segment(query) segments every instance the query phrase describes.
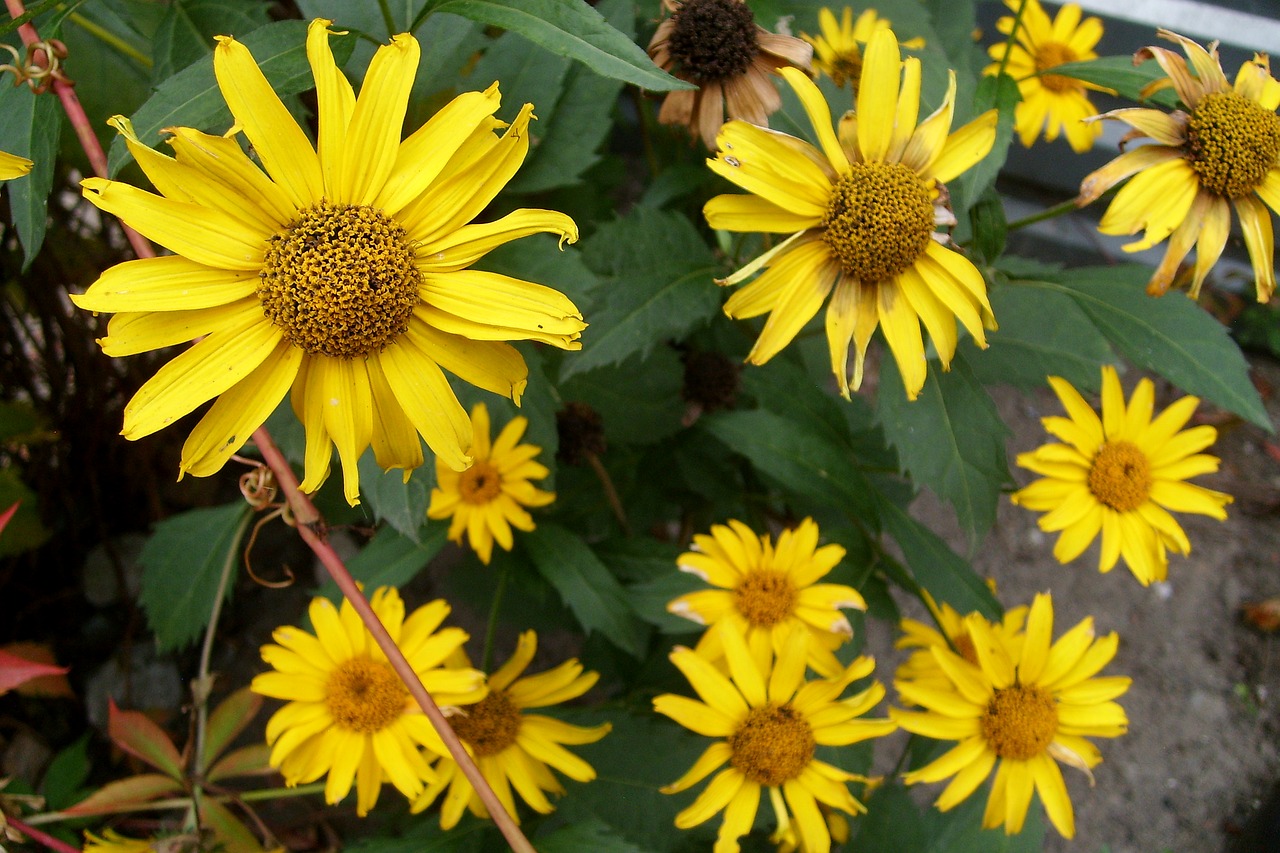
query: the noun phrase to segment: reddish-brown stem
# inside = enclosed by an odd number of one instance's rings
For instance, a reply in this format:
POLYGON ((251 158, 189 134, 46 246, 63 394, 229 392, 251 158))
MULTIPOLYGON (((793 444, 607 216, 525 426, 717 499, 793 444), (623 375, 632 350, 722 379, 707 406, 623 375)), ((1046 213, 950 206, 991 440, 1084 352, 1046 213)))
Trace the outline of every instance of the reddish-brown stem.
MULTIPOLYGON (((96 175, 104 178, 108 177, 107 158, 72 85, 64 80, 54 77, 51 88, 61 101, 65 112, 96 175)), ((148 240, 136 231, 122 222, 125 234, 138 257, 143 258, 154 257, 156 253, 148 240)), ((30 49, 41 41, 34 26, 29 22, 19 26, 18 31, 25 46, 30 49)), ((7 9, 12 18, 16 18, 24 14, 25 10, 22 0, 5 0, 7 9)), ((48 60, 41 48, 32 53, 32 61, 43 64, 48 60)))
POLYGON ((33 841, 40 844, 49 849, 63 853, 81 853, 80 849, 32 827, 16 818, 9 816, 5 816, 5 821, 12 827, 28 837, 33 841))
POLYGON ((297 523, 299 534, 320 560, 358 614, 391 664, 440 736, 450 753, 474 788, 512 849, 518 853, 534 853, 534 849, 504 807, 395 642, 380 621, 343 562, 324 537, 321 516, 309 498, 299 490, 297 477, 265 428, 261 426, 252 436, 267 465, 271 468, 297 523))

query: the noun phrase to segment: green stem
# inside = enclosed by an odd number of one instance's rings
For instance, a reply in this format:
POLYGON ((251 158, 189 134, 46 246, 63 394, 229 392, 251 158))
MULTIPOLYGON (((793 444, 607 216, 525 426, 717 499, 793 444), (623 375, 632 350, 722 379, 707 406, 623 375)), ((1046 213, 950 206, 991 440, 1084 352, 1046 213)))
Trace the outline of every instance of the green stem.
POLYGON ((1005 50, 998 69, 998 75, 1004 75, 1013 48, 1016 42, 1017 35, 1028 0, 1022 0, 1015 14, 1012 27, 1005 43, 1005 50))
POLYGON ((497 582, 490 608, 483 647, 481 670, 486 673, 491 672, 492 657, 500 604, 504 594, 510 572, 510 563, 504 560, 497 582))
POLYGON ((151 69, 153 65, 153 60, 113 33, 77 12, 73 12, 68 15, 69 20, 87 32, 119 53, 132 59, 144 68, 151 69))
POLYGON ((388 0, 378 0, 378 4, 387 30, 388 38, 396 34, 396 28, 393 16, 390 9, 388 0))
POLYGON ((1076 201, 1071 199, 1047 209, 1007 224, 1006 230, 1010 232, 1050 219, 1072 212, 1077 209, 1076 201))
MULTIPOLYGON (((231 795, 214 795, 210 798, 221 803, 235 800, 246 802, 281 799, 323 793, 326 782, 318 782, 310 784, 290 787, 279 787, 246 791, 231 795)), ((158 811, 191 808, 193 799, 186 797, 178 797, 153 801, 123 803, 110 809, 106 814, 120 814, 145 811, 158 811)), ((25 818, 26 823, 35 826, 69 820, 83 820, 86 815, 61 812, 50 812, 25 818)))

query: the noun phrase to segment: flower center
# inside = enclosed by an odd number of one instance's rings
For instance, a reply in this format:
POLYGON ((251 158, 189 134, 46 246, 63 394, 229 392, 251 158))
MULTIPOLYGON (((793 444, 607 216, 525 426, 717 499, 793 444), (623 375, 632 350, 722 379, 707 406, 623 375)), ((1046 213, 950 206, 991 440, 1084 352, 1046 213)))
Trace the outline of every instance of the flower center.
POLYGON ((822 237, 847 274, 867 283, 892 279, 909 267, 924 253, 932 234, 935 220, 930 188, 908 167, 900 163, 857 163, 833 187, 827 212, 822 224, 822 237))
POLYGON ((1058 715, 1053 697, 1041 687, 1016 684, 996 691, 980 721, 982 735, 1001 759, 1027 760, 1043 753, 1052 741, 1058 727, 1058 715))
POLYGON ((797 597, 797 591, 786 575, 777 572, 757 570, 749 573, 733 591, 735 605, 752 626, 771 627, 788 618, 793 612, 797 597))
POLYGON ((1144 453, 1130 441, 1106 442, 1095 456, 1089 472, 1087 481, 1090 492, 1103 504, 1119 512, 1129 512, 1135 510, 1148 499, 1152 483, 1149 461, 1144 453))
POLYGON ((1080 83, 1074 79, 1060 75, 1043 73, 1062 64, 1078 61, 1078 56, 1069 46, 1056 42, 1048 42, 1037 47, 1034 58, 1037 70, 1040 74, 1041 86, 1053 92, 1060 93, 1080 88, 1080 83))
POLYGON ((799 776, 814 756, 816 744, 811 727, 804 717, 788 704, 780 705, 770 704, 751 709, 735 732, 728 737, 727 742, 731 749, 731 764, 749 779, 761 785, 776 786, 799 776))
POLYGON ((1233 199, 1245 196, 1261 184, 1280 156, 1280 117, 1244 95, 1229 91, 1206 95, 1188 118, 1186 151, 1192 167, 1199 177, 1202 186, 1220 196, 1233 199))
POLYGON ((518 708, 503 692, 491 691, 484 699, 475 704, 461 708, 459 713, 449 718, 450 724, 459 737, 471 746, 475 754, 479 757, 494 755, 501 752, 515 742, 521 723, 521 716, 518 708))
POLYGON ((828 73, 837 87, 843 88, 846 81, 851 82, 855 98, 858 92, 863 62, 861 54, 856 48, 854 50, 843 52, 834 57, 830 63, 828 73))
POLYGON ((759 52, 753 13, 742 0, 686 0, 673 15, 673 29, 668 41, 668 49, 682 72, 694 82, 699 84, 726 80, 743 75, 759 52))
POLYGON ((256 291, 266 317, 283 330, 286 340, 310 354, 339 358, 355 358, 381 351, 407 329, 415 307, 419 302, 420 275, 413 263, 414 253, 404 228, 378 209, 321 202, 300 212, 300 217, 270 239, 256 291))
POLYGON ((472 504, 481 505, 489 503, 501 493, 502 479, 497 468, 487 460, 476 460, 471 467, 461 473, 459 480, 459 494, 463 501, 472 504))
POLYGON ((326 687, 326 703, 329 711, 339 726, 352 731, 368 734, 380 731, 392 723, 403 713, 409 693, 393 669, 385 663, 359 659, 352 659, 342 664, 330 675, 326 687))

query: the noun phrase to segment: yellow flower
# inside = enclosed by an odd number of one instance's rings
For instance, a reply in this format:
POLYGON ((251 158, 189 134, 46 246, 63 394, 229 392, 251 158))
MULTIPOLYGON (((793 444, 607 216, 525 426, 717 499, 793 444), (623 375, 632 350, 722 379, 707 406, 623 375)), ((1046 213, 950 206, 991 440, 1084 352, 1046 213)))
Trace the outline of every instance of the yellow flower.
POLYGON ((0 151, 0 181, 13 179, 25 175, 31 170, 33 163, 26 158, 0 151))
POLYGON ((751 830, 762 794, 766 789, 777 820, 776 838, 785 842, 793 827, 802 848, 810 853, 828 852, 831 840, 820 803, 853 815, 866 809, 850 792, 845 783, 863 778, 814 758, 817 746, 843 746, 892 733, 896 724, 884 719, 858 719, 883 699, 884 688, 878 681, 857 695, 839 698, 851 682, 872 674, 874 660, 860 656, 836 678, 804 682, 808 640, 802 631, 789 631, 778 657, 762 668, 751 655, 744 639, 727 624, 719 626, 730 674, 727 678, 712 662, 690 648, 678 647, 669 656, 703 701, 667 693, 654 698, 654 709, 694 732, 718 740, 709 746, 681 779, 661 789, 665 793, 683 792, 726 764, 689 807, 678 813, 674 825, 684 830, 700 824, 725 811, 714 853, 737 853, 739 838, 751 830))
POLYGON ((160 195, 96 177, 83 181, 86 198, 176 254, 115 265, 74 302, 88 310, 114 312, 102 349, 115 357, 205 337, 147 381, 125 409, 123 435, 141 439, 217 397, 184 444, 179 471, 204 477, 217 471, 290 391, 293 408, 307 428, 304 491, 317 489, 329 473, 333 445, 339 450, 348 502, 358 501, 357 459, 371 444, 380 467, 410 470, 423 463, 419 434, 445 463, 458 470, 467 467, 470 425, 443 372, 518 401, 528 375, 522 356, 504 340, 528 339, 576 350, 583 321, 570 300, 551 288, 467 267, 492 249, 529 233, 550 232, 572 242, 578 231, 569 216, 547 210, 518 210, 492 223, 471 223, 516 171, 528 151, 532 105, 526 105, 500 137, 498 86, 460 95, 402 143, 399 136, 420 54, 417 41, 399 34, 374 54, 358 98, 335 64, 328 43, 328 21, 315 20, 308 30, 307 52, 317 85, 319 152, 312 148, 243 45, 221 36, 214 53, 214 71, 232 114, 266 170, 245 156, 236 140, 173 127, 174 160, 139 143, 125 118, 112 120, 160 195))
POLYGON ((1132 680, 1124 676, 1094 677, 1115 655, 1119 639, 1115 633, 1096 641, 1092 618, 1087 618, 1052 643, 1053 613, 1051 597, 1048 593, 1037 595, 1028 613, 1025 640, 1017 653, 999 639, 979 613, 965 617, 977 660, 971 663, 941 645, 931 650, 946 679, 945 685, 928 685, 905 680, 894 681, 901 699, 925 709, 920 712, 890 708, 891 717, 907 732, 959 743, 932 763, 904 775, 907 785, 953 778, 934 804, 945 812, 966 799, 996 770, 983 821, 984 828, 1005 827, 1006 834, 1020 833, 1034 792, 1038 793, 1051 822, 1065 838, 1074 836, 1074 811, 1057 761, 1087 772, 1103 759, 1089 737, 1116 737, 1127 732, 1128 720, 1122 707, 1112 700, 1126 692, 1132 680))
MULTIPOLYGON (((1103 33, 1102 23, 1096 16, 1081 21, 1081 8, 1075 4, 1064 4, 1052 21, 1037 0, 1026 0, 1014 45, 1003 42, 989 47, 989 53, 994 62, 983 71, 989 75, 998 74, 1003 63, 1005 72, 1017 82, 1022 99, 1015 108, 1015 127, 1024 146, 1031 147, 1043 129, 1045 141, 1053 142, 1062 132, 1074 151, 1080 153, 1090 150, 1101 131, 1100 125, 1086 122, 1096 113, 1085 92, 1090 86, 1077 80, 1048 72, 1056 66, 1098 58, 1094 49, 1103 33)), ((1007 36, 1013 30, 1014 18, 1006 15, 998 20, 996 29, 1007 36)), ((1016 12, 1024 0, 1005 0, 1005 5, 1016 12)))
POLYGON ((995 327, 983 277, 969 260, 943 245, 935 229, 955 222, 942 186, 985 157, 994 142, 996 113, 989 111, 949 136, 953 112, 955 74, 940 108, 917 126, 921 77, 920 61, 914 57, 903 60, 892 30, 874 32, 865 54, 856 112, 841 119, 838 136, 832 129, 829 107, 814 82, 791 68, 780 72, 799 96, 822 147, 742 122, 728 122, 719 134, 719 151, 710 168, 753 194, 716 196, 703 209, 711 228, 791 235, 720 283, 737 285, 763 268, 765 272, 727 300, 724 310, 733 319, 770 315, 747 360, 762 365, 789 343, 830 297, 825 323, 833 370, 842 395, 861 386, 866 348, 879 325, 899 367, 908 396, 914 400, 924 385, 927 365, 920 324, 926 327, 945 369, 957 345, 957 317, 980 346, 985 346, 984 326, 995 327), (847 367, 850 343, 855 343, 852 378, 847 367))
POLYGON ((452 518, 448 538, 460 544, 464 532, 481 561, 488 565, 495 539, 504 550, 510 551, 513 546, 512 527, 528 532, 535 529, 533 518, 524 508, 545 506, 555 500, 555 494, 537 488, 530 482, 548 477, 549 470, 535 459, 542 450, 537 445, 519 443, 527 426, 527 418, 516 416, 505 426, 491 446, 489 413, 482 402, 473 407, 471 418, 473 465, 459 473, 437 458, 437 486, 432 492, 427 514, 429 520, 452 518))
POLYGON ((752 11, 743 0, 663 0, 662 7, 671 14, 659 24, 647 50, 653 62, 665 71, 696 85, 696 89, 669 92, 659 112, 660 123, 686 126, 692 135, 701 138, 709 149, 714 147, 717 132, 727 117, 767 127, 768 117, 781 106, 781 99, 769 74, 785 66, 809 72, 813 48, 801 39, 769 32, 755 23, 752 11))
MULTIPOLYGON (((272 632, 276 643, 261 647, 262 658, 275 669, 255 676, 250 686, 255 693, 289 702, 271 717, 266 728, 271 766, 279 768, 288 786, 313 782, 327 773, 325 800, 331 804, 341 801, 356 784, 358 814, 363 817, 376 804, 384 777, 409 798, 421 793, 425 781, 436 779, 420 746, 440 755, 447 751, 427 717, 421 711, 349 602, 344 601, 340 610, 325 598, 315 598, 308 609, 315 635, 289 625, 272 632)), ((438 629, 451 607, 441 599, 420 607, 406 618, 404 603, 395 588, 382 587, 371 596, 372 608, 429 692, 441 707, 476 702, 485 696, 484 675, 475 669, 443 666, 469 636, 459 628, 438 629)))
POLYGON ((1149 282, 1148 293, 1159 296, 1168 290, 1182 261, 1194 247, 1197 253, 1190 295, 1197 296, 1206 276, 1221 255, 1230 231, 1232 206, 1237 213, 1255 276, 1257 301, 1267 302, 1275 290, 1274 245, 1270 210, 1280 210, 1280 83, 1272 77, 1267 56, 1260 54, 1242 64, 1233 86, 1226 78, 1216 52, 1165 29, 1157 34, 1182 46, 1191 64, 1170 50, 1150 45, 1135 53, 1135 62, 1154 57, 1166 74, 1148 90, 1172 86, 1185 109, 1168 114, 1158 110, 1134 108, 1111 111, 1100 118, 1123 121, 1133 127, 1124 140, 1147 137, 1153 141, 1126 152, 1084 179, 1077 204, 1089 203, 1126 178, 1133 176, 1112 200, 1098 227, 1104 234, 1131 235, 1143 230, 1143 239, 1123 246, 1127 252, 1147 249, 1169 238, 1165 256, 1149 282))
MULTIPOLYGON (((506 809, 518 821, 512 789, 540 815, 555 810, 544 792, 562 795, 566 792, 550 769, 554 768, 578 782, 591 782, 596 776, 593 767, 563 747, 597 742, 611 730, 609 722, 591 728, 572 725, 544 715, 523 713, 528 709, 556 705, 581 696, 595 684, 599 674, 585 671, 576 658, 567 661, 549 671, 520 678, 537 650, 536 632, 529 630, 520 635, 515 655, 488 678, 489 694, 479 703, 462 709, 449 721, 506 809)), ((477 817, 487 818, 489 813, 452 757, 445 754, 435 766, 437 777, 412 804, 414 814, 427 808, 447 788, 441 811, 441 827, 447 831, 456 825, 466 807, 477 817)))
MULTIPOLYGON (((816 70, 829 76, 838 87, 843 87, 847 81, 853 83, 855 95, 859 83, 863 60, 862 50, 875 32, 891 27, 891 22, 887 19, 878 17, 874 9, 866 9, 854 20, 851 7, 844 7, 839 22, 829 8, 824 7, 819 12, 820 35, 815 37, 802 32, 801 37, 814 47, 813 65, 816 70)), ((903 47, 918 49, 924 46, 924 40, 917 38, 902 43, 903 47)))
MULTIPOLYGON (((866 609, 866 602, 858 591, 846 585, 816 583, 841 561, 847 552, 837 543, 818 547, 819 531, 817 524, 806 517, 796 528, 782 531, 775 547, 768 534, 759 536, 740 521, 732 520, 726 525, 713 525, 710 534, 695 535, 692 550, 678 557, 679 570, 696 575, 717 589, 694 591, 670 601, 668 611, 711 627, 724 622, 744 637, 758 667, 767 668, 774 652, 780 653, 787 632, 794 628, 811 639, 806 662, 823 675, 836 676, 845 670, 832 651, 852 636, 852 628, 840 608, 866 609)), ((696 647, 697 653, 714 662, 725 657, 718 631, 705 630, 696 647)))
POLYGON ((123 836, 111 829, 106 829, 101 837, 85 831, 85 843, 83 849, 84 853, 151 853, 160 847, 148 839, 134 839, 123 836))
POLYGON ((1200 425, 1182 431, 1200 401, 1190 395, 1177 401, 1152 420, 1154 388, 1150 379, 1141 379, 1127 407, 1115 368, 1104 365, 1101 419, 1070 384, 1059 377, 1048 377, 1068 416, 1042 418, 1044 429, 1067 444, 1050 444, 1017 456, 1017 464, 1044 477, 1011 495, 1013 503, 1044 514, 1037 523, 1042 530, 1060 533, 1053 554, 1062 564, 1077 558, 1101 532, 1100 572, 1110 571, 1121 557, 1142 585, 1167 578, 1167 548, 1185 556, 1191 550, 1187 535, 1169 511, 1198 513, 1223 520, 1232 496, 1186 482, 1189 478, 1218 471, 1219 459, 1200 452, 1213 444, 1218 433, 1212 425, 1200 425))
MULTIPOLYGON (((971 663, 978 663, 973 639, 969 634, 967 617, 961 615, 948 603, 937 604, 929 593, 924 591, 924 600, 936 622, 937 627, 909 618, 902 619, 900 623, 902 634, 894 644, 897 649, 915 649, 895 672, 895 679, 929 684, 947 678, 938 665, 930 649, 938 647, 952 651, 971 663)), ((1008 644, 1010 653, 1017 654, 1028 609, 1022 606, 1006 610, 1000 623, 987 622, 988 630, 1002 642, 1008 644)))

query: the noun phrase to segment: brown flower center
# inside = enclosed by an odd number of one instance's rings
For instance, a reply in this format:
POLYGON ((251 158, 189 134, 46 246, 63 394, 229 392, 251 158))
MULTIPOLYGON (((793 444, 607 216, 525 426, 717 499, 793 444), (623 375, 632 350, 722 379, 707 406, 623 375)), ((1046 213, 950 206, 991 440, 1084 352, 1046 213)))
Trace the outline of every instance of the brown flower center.
POLYGON ((822 223, 822 236, 846 274, 868 283, 892 279, 915 263, 927 248, 935 223, 931 188, 910 168, 900 163, 856 163, 833 187, 826 215, 822 223))
POLYGON ((521 715, 519 709, 502 691, 492 691, 477 704, 462 707, 459 713, 449 718, 450 725, 461 739, 471 746, 476 756, 483 757, 498 754, 515 742, 521 723, 521 715))
POLYGON ((728 737, 727 742, 731 749, 731 764, 749 779, 761 785, 776 786, 799 776, 814 757, 816 743, 811 726, 803 716, 788 704, 779 705, 770 704, 751 710, 735 732, 728 737))
POLYGON ((1186 152, 1192 167, 1199 177, 1202 186, 1220 196, 1233 199, 1247 195, 1260 185, 1280 157, 1280 117, 1244 95, 1229 91, 1206 95, 1188 118, 1186 152))
POLYGON ((1040 687, 1016 684, 996 691, 980 721, 982 735, 997 755, 1004 759, 1027 760, 1043 753, 1052 741, 1058 729, 1058 716, 1054 699, 1049 693, 1040 687))
POLYGON ((1088 488, 1099 502, 1119 512, 1129 512, 1135 510, 1148 499, 1152 483, 1149 460, 1138 447, 1128 441, 1106 442, 1095 455, 1087 479, 1088 488))
POLYGON ((398 676, 388 664, 364 659, 352 659, 338 666, 329 677, 326 687, 326 703, 329 711, 339 726, 352 731, 369 734, 381 731, 400 717, 404 710, 409 693, 398 676))
POLYGON ((266 317, 283 330, 286 340, 309 354, 351 359, 380 351, 406 331, 419 298, 420 275, 413 263, 414 253, 404 228, 377 208, 322 202, 300 212, 299 217, 270 239, 256 291, 266 317))
POLYGON ((685 0, 673 15, 673 28, 668 40, 668 49, 679 70, 692 81, 699 84, 728 80, 742 75, 749 67, 759 52, 754 16, 749 7, 740 0, 685 0))
POLYGON ((786 575, 778 572, 758 570, 749 573, 733 590, 735 606, 751 625, 761 627, 772 627, 792 615, 798 595, 797 590, 786 575))
POLYGON ((859 50, 855 47, 852 51, 843 52, 836 56, 827 64, 825 69, 837 87, 844 87, 846 80, 852 84, 853 93, 856 98, 858 92, 863 64, 863 59, 859 50))
POLYGON ((1037 70, 1040 74, 1041 85, 1052 92, 1059 93, 1081 88, 1081 84, 1076 80, 1065 76, 1043 73, 1062 64, 1078 61, 1079 57, 1069 46, 1056 42, 1048 42, 1037 46, 1034 58, 1037 70))
POLYGON ((489 503, 501 493, 502 477, 497 468, 487 460, 476 460, 471 467, 460 474, 458 487, 461 499, 469 504, 481 505, 489 503))

